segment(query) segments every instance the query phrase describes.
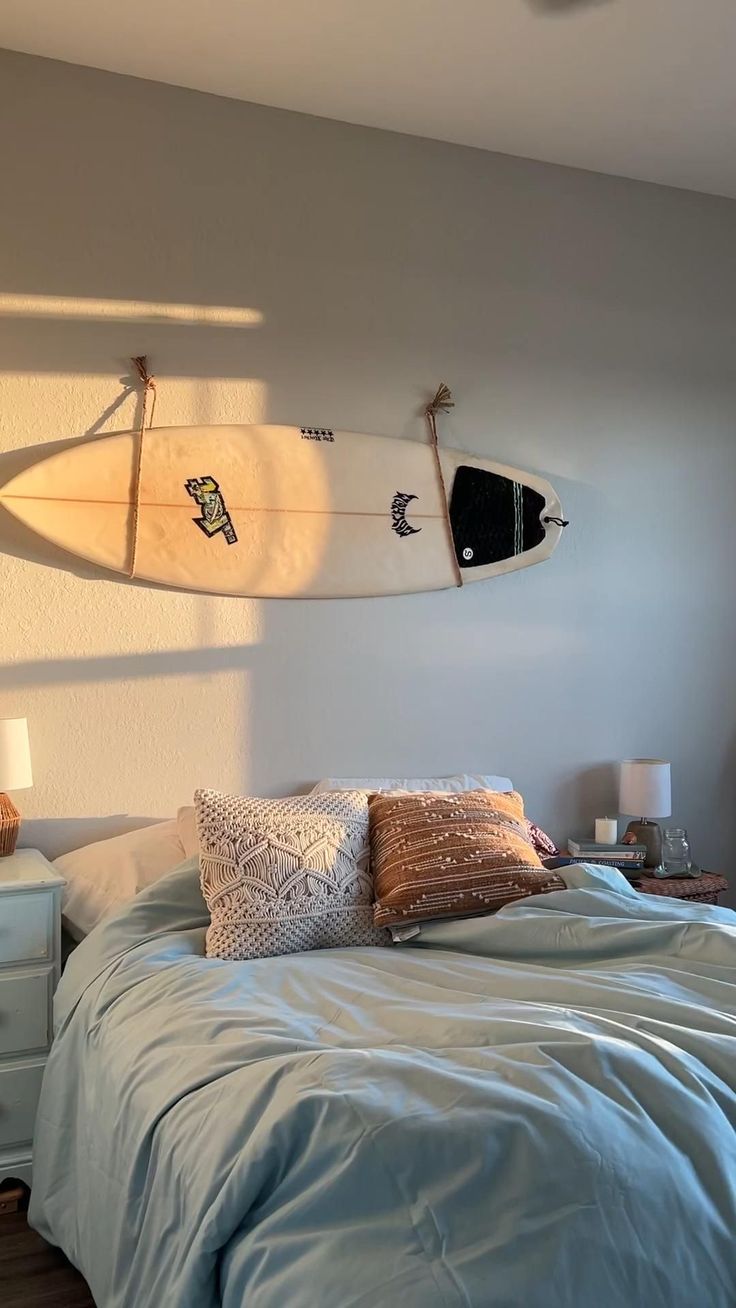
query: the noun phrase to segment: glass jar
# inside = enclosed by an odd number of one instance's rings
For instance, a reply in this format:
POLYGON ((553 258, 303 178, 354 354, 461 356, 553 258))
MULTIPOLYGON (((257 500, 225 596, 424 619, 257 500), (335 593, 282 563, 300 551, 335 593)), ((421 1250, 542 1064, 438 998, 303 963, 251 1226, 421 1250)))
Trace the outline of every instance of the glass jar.
POLYGON ((693 867, 690 845, 687 832, 684 828, 673 828, 666 828, 663 833, 662 854, 662 862, 664 869, 664 874, 668 877, 686 877, 698 875, 698 870, 693 867))

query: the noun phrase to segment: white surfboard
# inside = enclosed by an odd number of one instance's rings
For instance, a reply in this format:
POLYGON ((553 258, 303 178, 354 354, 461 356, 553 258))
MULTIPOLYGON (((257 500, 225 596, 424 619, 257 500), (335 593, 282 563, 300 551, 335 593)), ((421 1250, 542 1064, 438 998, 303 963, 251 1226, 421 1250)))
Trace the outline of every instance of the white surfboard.
POLYGON ((456 560, 464 582, 482 580, 547 559, 560 538, 561 506, 553 489, 544 479, 449 448, 439 451, 449 505, 445 504, 432 447, 418 442, 316 428, 269 426, 195 426, 148 429, 143 439, 136 520, 135 505, 139 434, 127 431, 77 445, 29 467, 0 490, 0 504, 50 542, 105 568, 187 590, 258 597, 358 597, 441 589, 457 584, 456 560))

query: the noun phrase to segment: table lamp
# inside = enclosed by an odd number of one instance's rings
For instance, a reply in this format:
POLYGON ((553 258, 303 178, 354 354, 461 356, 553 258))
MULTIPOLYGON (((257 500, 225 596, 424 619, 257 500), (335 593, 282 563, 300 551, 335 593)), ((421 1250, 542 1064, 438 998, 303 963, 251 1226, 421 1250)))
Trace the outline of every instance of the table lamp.
POLYGON ((26 718, 0 719, 0 856, 11 855, 15 849, 21 820, 20 813, 4 791, 32 788, 33 783, 28 728, 26 718))
POLYGON ((660 866, 662 858, 662 831, 656 819, 671 816, 671 789, 670 762, 658 759, 634 759, 621 762, 620 778, 619 811, 627 815, 640 815, 628 824, 627 833, 635 836, 637 842, 646 845, 645 866, 651 868, 660 866))

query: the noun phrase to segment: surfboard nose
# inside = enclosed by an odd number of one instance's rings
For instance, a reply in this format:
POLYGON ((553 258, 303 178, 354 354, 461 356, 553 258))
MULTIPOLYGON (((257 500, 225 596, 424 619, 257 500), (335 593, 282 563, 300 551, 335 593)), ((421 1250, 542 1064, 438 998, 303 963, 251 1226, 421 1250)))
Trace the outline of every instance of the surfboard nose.
POLYGON ((125 572, 130 548, 131 488, 134 446, 133 433, 123 433, 116 437, 73 445, 31 465, 0 488, 0 504, 18 520, 52 544, 107 568, 125 572))
POLYGON ((545 497, 529 486, 496 473, 477 467, 461 464, 456 471, 450 500, 450 520, 456 557, 461 568, 473 568, 497 564, 534 548, 545 539, 546 529, 541 519, 546 507, 545 497))

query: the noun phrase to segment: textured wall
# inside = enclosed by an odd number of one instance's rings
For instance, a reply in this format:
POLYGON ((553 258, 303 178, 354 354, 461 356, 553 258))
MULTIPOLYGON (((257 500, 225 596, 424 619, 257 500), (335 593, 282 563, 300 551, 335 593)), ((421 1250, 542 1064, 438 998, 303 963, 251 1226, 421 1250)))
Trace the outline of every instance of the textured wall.
MULTIPOLYGON (((2 600, 0 713, 30 717, 37 786, 19 799, 29 817, 170 813, 200 783, 281 793, 326 773, 500 771, 512 774, 536 817, 561 835, 614 805, 611 761, 633 753, 672 758, 677 817, 690 827, 702 858, 722 865, 731 846, 734 785, 733 585, 736 392, 732 328, 736 286, 736 203, 322 121, 27 57, 0 55, 3 201, 0 216, 0 472, 3 480, 48 441, 129 426, 136 413, 126 359, 147 351, 159 380, 160 423, 243 420, 326 425, 425 439, 418 408, 441 378, 453 385, 458 407, 442 429, 443 440, 544 474, 557 486, 572 525, 550 563, 463 591, 370 601, 264 603, 180 594, 112 579, 45 547, 0 513, 2 600), (247 311, 245 326, 222 325, 218 305, 247 311), (181 304, 201 307, 196 324, 171 319, 181 304)), ((53 837, 72 844, 75 828, 60 825, 53 837)), ((30 822, 25 838, 44 839, 30 822)))

